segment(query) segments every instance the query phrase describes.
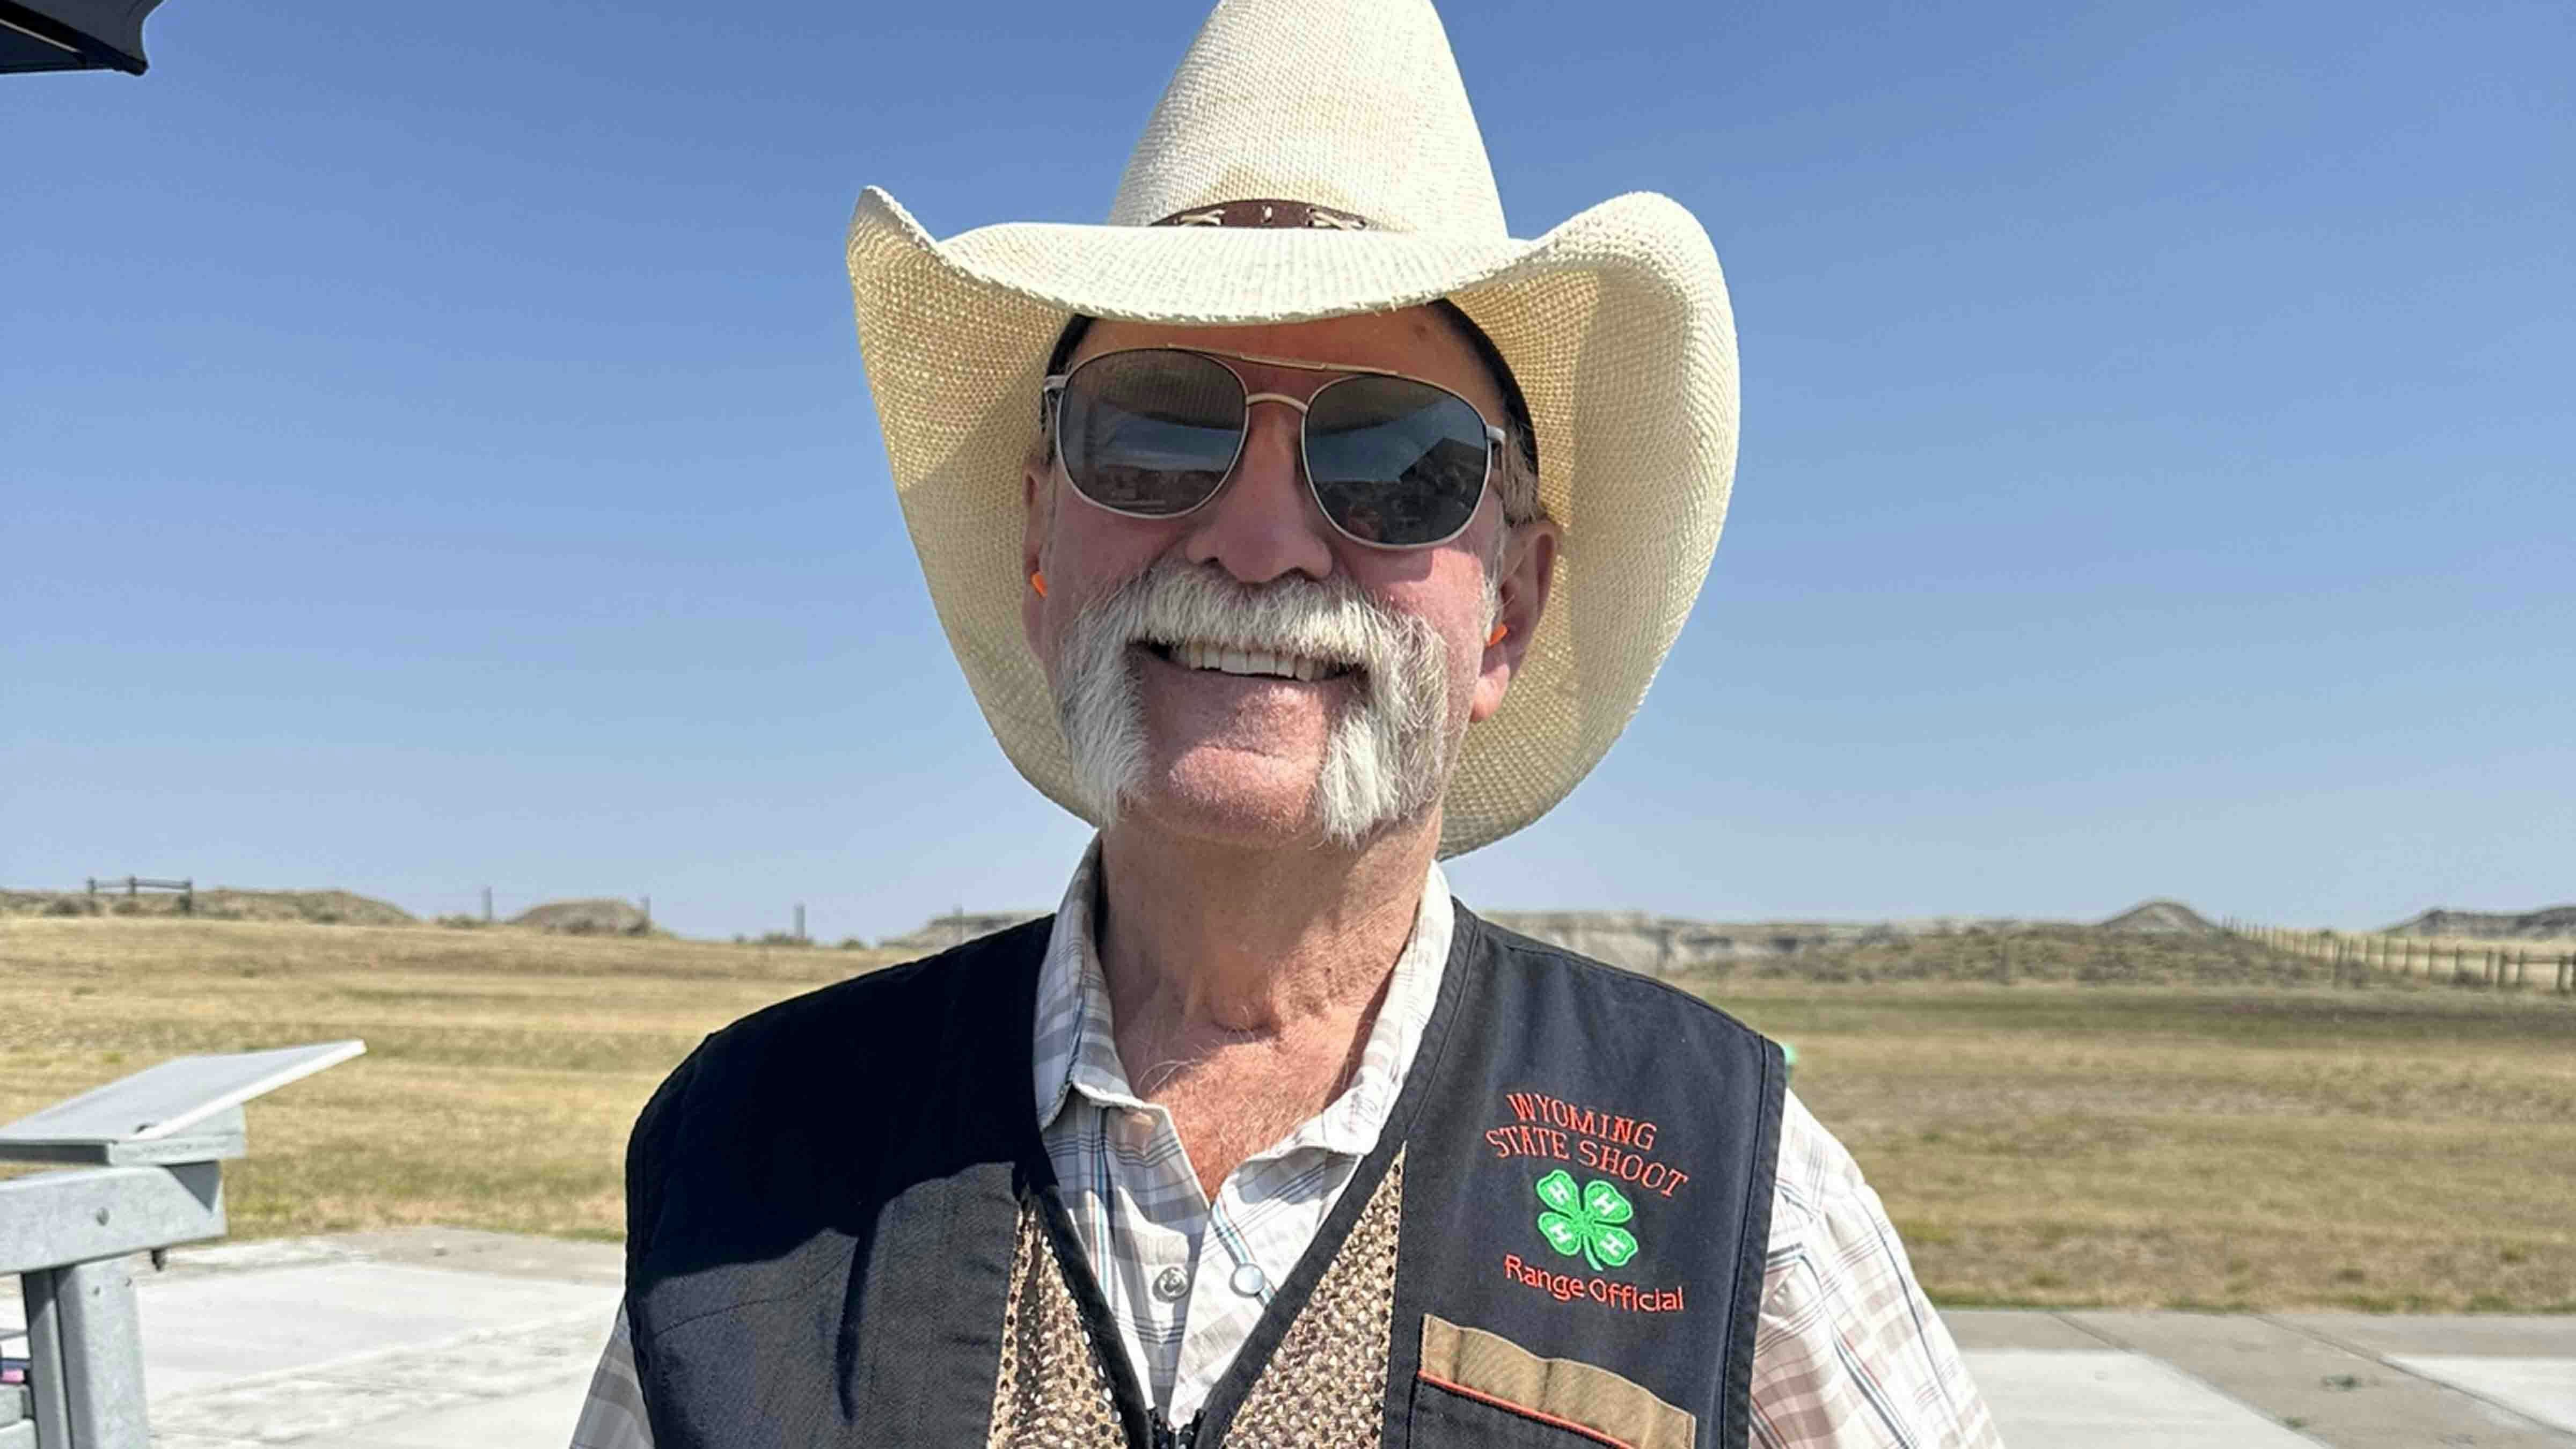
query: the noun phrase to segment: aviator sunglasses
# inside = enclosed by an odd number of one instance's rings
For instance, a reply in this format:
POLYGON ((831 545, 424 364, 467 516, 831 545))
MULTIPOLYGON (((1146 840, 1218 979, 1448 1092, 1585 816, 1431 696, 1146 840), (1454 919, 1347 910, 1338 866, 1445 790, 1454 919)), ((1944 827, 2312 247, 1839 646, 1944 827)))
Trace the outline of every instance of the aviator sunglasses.
POLYGON ((1354 542, 1381 549, 1415 549, 1449 542, 1472 520, 1506 435, 1460 395, 1426 381, 1386 371, 1190 349, 1151 347, 1099 353, 1043 383, 1067 477, 1086 501, 1123 516, 1160 519, 1187 515, 1219 494, 1241 456, 1253 403, 1276 402, 1299 411, 1301 461, 1311 494, 1331 526, 1354 542), (1303 401, 1280 393, 1253 391, 1233 362, 1337 374, 1303 401))

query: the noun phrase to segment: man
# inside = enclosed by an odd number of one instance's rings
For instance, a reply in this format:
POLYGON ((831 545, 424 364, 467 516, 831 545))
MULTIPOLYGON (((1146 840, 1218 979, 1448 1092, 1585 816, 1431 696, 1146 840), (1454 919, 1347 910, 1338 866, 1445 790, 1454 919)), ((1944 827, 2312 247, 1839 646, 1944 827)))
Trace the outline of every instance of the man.
POLYGON ((598 1449, 724 1445, 1975 1445, 1995 1442, 1987 1414, 1852 1161, 1786 1092, 1778 1048, 1685 994, 1498 931, 1451 901, 1437 861, 1526 825, 1569 791, 1622 729, 1687 612, 1714 549, 1734 461, 1735 349, 1722 279, 1698 224, 1661 197, 1612 200, 1533 242, 1511 241, 1444 33, 1422 0, 1230 0, 1211 16, 1147 127, 1106 227, 1002 226, 935 243, 881 192, 862 199, 848 249, 861 339, 905 513, 945 628, 999 742, 1032 784, 1100 828, 1055 917, 765 1010, 710 1038, 655 1094, 630 1144, 628 1298, 575 1442, 598 1449))

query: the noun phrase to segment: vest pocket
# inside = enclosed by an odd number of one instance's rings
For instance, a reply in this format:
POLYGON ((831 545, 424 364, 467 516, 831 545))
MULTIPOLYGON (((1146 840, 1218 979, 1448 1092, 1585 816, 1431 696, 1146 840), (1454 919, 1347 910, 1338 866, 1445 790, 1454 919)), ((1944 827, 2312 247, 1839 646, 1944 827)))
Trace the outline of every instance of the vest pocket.
POLYGON ((1630 1449, 1624 1442, 1566 1421, 1542 1418, 1534 1411, 1477 1396, 1474 1392, 1426 1378, 1416 1379, 1407 1420, 1408 1449, 1468 1449, 1472 1446, 1491 1446, 1495 1449, 1606 1449, 1630 1449))
POLYGON ((1576 1360, 1541 1357, 1502 1336, 1425 1314, 1418 1368, 1408 1407, 1409 1444, 1418 1449, 1445 1449, 1452 1445, 1491 1444, 1512 1449, 1564 1449, 1586 1444, 1616 1449, 1695 1449, 1698 1425, 1693 1415, 1661 1400, 1640 1385, 1605 1368, 1576 1360))

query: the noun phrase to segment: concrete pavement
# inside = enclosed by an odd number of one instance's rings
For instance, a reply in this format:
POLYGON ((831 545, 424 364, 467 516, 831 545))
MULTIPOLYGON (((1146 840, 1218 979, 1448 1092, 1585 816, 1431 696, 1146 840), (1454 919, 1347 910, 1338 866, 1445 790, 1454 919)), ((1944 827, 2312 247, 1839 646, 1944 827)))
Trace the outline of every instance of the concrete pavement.
POLYGON ((2411 1316, 2311 1313, 2229 1315, 2173 1312, 1953 1310, 1943 1314, 2013 1446, 2098 1445, 2140 1449, 2269 1449, 2320 1444, 2353 1449, 2566 1449, 2576 1445, 2576 1317, 2411 1316))
MULTIPOLYGON (((619 1249, 444 1228, 175 1249, 166 1271, 137 1270, 154 1443, 164 1449, 238 1449, 285 1444, 312 1449, 514 1449, 564 1446, 617 1303, 623 1263, 619 1249)), ((13 1279, 0 1292, 0 1353, 22 1355, 23 1318, 13 1279)))
MULTIPOLYGON (((180 1249, 164 1272, 138 1271, 155 1442, 165 1449, 432 1449, 563 1449, 616 1303, 621 1259, 617 1248, 439 1228, 180 1249)), ((2576 1449, 2576 1317, 2385 1317, 2329 1313, 2253 1315, 1955 1310, 1944 1315, 2014 1449, 2301 1449, 2576 1449)), ((14 1279, 0 1283, 0 1354, 24 1355, 14 1279)))

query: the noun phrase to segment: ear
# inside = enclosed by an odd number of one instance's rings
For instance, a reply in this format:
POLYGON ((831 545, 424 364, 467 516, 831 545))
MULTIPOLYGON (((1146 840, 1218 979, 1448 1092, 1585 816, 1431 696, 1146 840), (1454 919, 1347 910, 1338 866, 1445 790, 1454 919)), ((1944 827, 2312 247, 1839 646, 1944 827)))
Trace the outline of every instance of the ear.
POLYGON ((1044 630, 1047 602, 1030 583, 1030 576, 1043 570, 1053 502, 1053 463, 1051 457, 1033 457, 1023 465, 1023 542, 1020 572, 1022 620, 1025 638, 1034 653, 1045 659, 1044 630))
POLYGON ((1511 526, 1497 567, 1499 598, 1495 622, 1505 629, 1502 637, 1486 645, 1469 713, 1470 722, 1481 722, 1500 708, 1510 683, 1518 671, 1546 605, 1552 581, 1553 566, 1561 534, 1558 523, 1542 518, 1511 526))

